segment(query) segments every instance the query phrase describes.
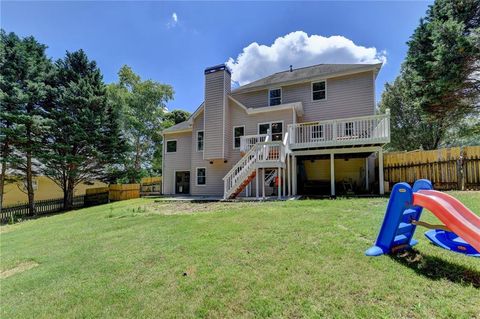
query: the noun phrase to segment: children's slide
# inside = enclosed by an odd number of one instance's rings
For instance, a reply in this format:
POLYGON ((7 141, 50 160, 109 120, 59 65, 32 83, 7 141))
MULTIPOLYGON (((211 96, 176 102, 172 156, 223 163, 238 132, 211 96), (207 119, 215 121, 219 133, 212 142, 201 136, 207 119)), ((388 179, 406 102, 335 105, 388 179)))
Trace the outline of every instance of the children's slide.
POLYGON ((427 238, 437 245, 445 249, 475 257, 480 257, 480 217, 471 211, 455 198, 445 193, 434 191, 431 182, 427 180, 418 180, 412 188, 406 183, 398 183, 393 188, 383 223, 375 245, 366 251, 366 256, 376 256, 390 253, 410 248, 418 242, 413 237, 417 225, 434 226, 419 221, 424 207, 434 214, 444 225, 440 225, 438 229, 429 230, 426 234, 427 238))

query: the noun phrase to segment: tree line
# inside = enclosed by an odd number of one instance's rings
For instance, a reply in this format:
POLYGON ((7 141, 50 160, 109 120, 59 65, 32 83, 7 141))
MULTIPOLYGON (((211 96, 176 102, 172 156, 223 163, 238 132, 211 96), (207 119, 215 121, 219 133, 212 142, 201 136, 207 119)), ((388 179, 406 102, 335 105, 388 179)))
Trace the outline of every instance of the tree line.
POLYGON ((189 113, 179 110, 167 112, 166 103, 173 99, 174 93, 172 86, 149 80, 142 80, 129 66, 123 66, 118 73, 118 83, 104 84, 102 73, 94 60, 90 60, 84 51, 67 52, 63 58, 54 61, 46 56, 46 46, 30 36, 22 38, 14 34, 0 30, 0 146, 1 164, 0 187, 0 207, 3 199, 5 182, 21 180, 28 198, 30 214, 35 214, 33 180, 35 175, 44 175, 50 178, 62 189, 65 209, 72 209, 75 187, 81 183, 88 183, 94 180, 102 180, 106 182, 137 182, 143 176, 161 174, 162 148, 161 130, 188 118, 189 113))
POLYGON ((437 0, 429 8, 407 43, 408 49, 406 58, 402 65, 400 73, 393 83, 386 84, 380 104, 380 111, 391 110, 391 141, 389 148, 394 150, 435 149, 444 146, 454 146, 479 144, 480 128, 480 0, 437 0))

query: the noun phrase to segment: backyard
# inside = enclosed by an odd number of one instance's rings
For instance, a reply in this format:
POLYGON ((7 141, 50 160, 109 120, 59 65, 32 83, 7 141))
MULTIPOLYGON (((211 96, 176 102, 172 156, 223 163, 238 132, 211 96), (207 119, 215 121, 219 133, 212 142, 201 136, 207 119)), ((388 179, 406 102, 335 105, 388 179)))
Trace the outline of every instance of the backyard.
MULTIPOLYGON (((374 242, 384 214, 387 198, 365 198, 358 199, 317 200, 253 203, 249 202, 213 203, 156 202, 151 199, 137 199, 89 208, 0 227, 1 247, 1 318, 33 317, 37 318, 66 317, 206 317, 213 318, 246 317, 300 318, 305 317, 373 317, 420 318, 444 317, 480 318, 480 261, 440 249, 430 244, 423 235, 424 229, 418 229, 415 237, 421 241, 414 251, 391 257, 367 258, 363 252, 374 242)), ((451 192, 475 212, 480 212, 480 192, 451 192)), ((438 223, 427 211, 422 219, 438 223)))

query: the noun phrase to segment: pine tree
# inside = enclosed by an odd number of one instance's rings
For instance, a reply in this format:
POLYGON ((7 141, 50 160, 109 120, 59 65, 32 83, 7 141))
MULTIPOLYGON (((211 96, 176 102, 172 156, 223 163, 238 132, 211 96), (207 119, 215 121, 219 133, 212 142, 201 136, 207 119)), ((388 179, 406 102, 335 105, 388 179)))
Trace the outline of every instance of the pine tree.
POLYGON ((447 135, 453 132, 452 128, 465 119, 477 113, 480 103, 480 31, 480 0, 437 0, 429 9, 426 16, 415 30, 408 43, 409 49, 398 79, 391 85, 387 87, 380 104, 382 108, 390 108, 392 113, 392 135, 399 134, 399 138, 392 136, 392 147, 398 149, 408 149, 420 147, 427 149, 436 149, 444 142, 447 135), (401 123, 413 121, 417 124, 404 128, 401 123), (406 135, 411 143, 406 147, 406 135), (403 116, 411 116, 409 120, 403 116), (400 132, 404 129, 409 131, 400 132))
POLYGON ((114 162, 121 156, 124 149, 123 137, 121 136, 119 124, 119 114, 106 98, 106 88, 103 82, 101 73, 94 61, 89 61, 84 51, 80 50, 72 53, 67 52, 66 57, 56 62, 54 74, 50 80, 51 89, 45 106, 49 119, 54 123, 45 140, 46 151, 42 157, 42 171, 59 185, 64 194, 64 208, 70 210, 73 206, 74 189, 80 183, 103 177, 105 166, 114 162))
POLYGON ((29 204, 29 214, 35 214, 34 200, 33 177, 35 173, 35 159, 41 150, 41 141, 43 134, 48 127, 48 123, 45 119, 42 104, 47 92, 46 79, 52 64, 45 54, 46 46, 39 43, 32 37, 21 39, 13 33, 6 34, 2 29, 0 36, 1 40, 1 65, 0 69, 1 109, 0 116, 2 164, 2 174, 0 182, 0 189, 2 197, 7 166, 24 176, 24 182, 29 204))

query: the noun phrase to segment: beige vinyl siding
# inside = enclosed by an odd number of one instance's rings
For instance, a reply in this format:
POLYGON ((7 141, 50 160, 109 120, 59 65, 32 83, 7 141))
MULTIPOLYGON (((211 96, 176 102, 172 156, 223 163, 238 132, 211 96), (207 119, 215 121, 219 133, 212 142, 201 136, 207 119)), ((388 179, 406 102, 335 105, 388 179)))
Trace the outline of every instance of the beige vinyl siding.
POLYGON ((266 90, 262 90, 251 92, 239 94, 232 93, 232 97, 244 105, 249 108, 255 108, 264 107, 268 106, 268 90, 264 89, 266 90))
MULTIPOLYGON (((212 161, 203 159, 203 152, 196 152, 196 145, 192 145, 191 160, 191 195, 204 195, 223 196, 223 178, 228 171, 235 165, 239 158, 239 157, 234 160, 229 158, 225 164, 222 160, 213 160, 213 164, 209 164, 212 161), (206 185, 196 185, 196 169, 201 167, 206 168, 206 185)), ((204 118, 203 112, 196 117, 193 123, 193 132, 204 129, 204 118)), ((204 150, 206 146, 207 141, 205 141, 204 150)))
POLYGON ((176 133, 166 134, 164 137, 165 143, 170 140, 177 140, 177 151, 174 153, 169 153, 165 151, 164 156, 164 175, 163 173, 164 185, 163 183, 164 188, 163 193, 166 194, 175 194, 174 183, 175 176, 175 171, 191 171, 190 183, 192 186, 192 172, 190 168, 190 162, 192 146, 192 132, 185 132, 183 133, 176 133))
POLYGON ((226 74, 225 73, 224 82, 224 90, 225 102, 224 100, 225 105, 224 109, 225 114, 224 133, 224 139, 223 143, 224 147, 224 158, 228 159, 230 154, 230 149, 229 145, 232 138, 231 120, 230 109, 228 106, 229 101, 228 96, 230 94, 231 90, 231 77, 226 74))
MULTIPOLYGON (((232 121, 231 124, 231 129, 233 132, 233 127, 244 125, 245 127, 245 135, 251 135, 258 134, 258 123, 275 122, 283 121, 283 133, 284 135, 287 131, 288 124, 292 124, 294 115, 294 110, 285 110, 261 113, 248 115, 243 109, 234 103, 229 102, 232 121)), ((230 159, 231 157, 233 163, 232 168, 241 157, 240 149, 233 149, 233 136, 230 142, 231 154, 230 159)), ((252 184, 253 195, 255 193, 255 179, 252 184)), ((246 192, 242 192, 239 196, 244 196, 246 192)))
MULTIPOLYGON (((297 102, 302 102, 304 112, 304 116, 298 120, 307 122, 369 115, 374 115, 374 78, 373 71, 369 71, 351 75, 326 79, 327 90, 326 91, 327 99, 319 101, 312 101, 312 82, 307 82, 293 85, 281 86, 282 92, 282 104, 297 102)), ((268 90, 261 90, 253 92, 232 94, 235 99, 247 107, 252 108, 264 107, 268 106, 268 90)))
POLYGON ((223 150, 224 107, 225 99, 224 90, 225 76, 225 72, 220 71, 205 75, 205 92, 204 115, 204 120, 207 125, 205 125, 205 138, 204 159, 220 159, 224 157, 223 150))
POLYGON ((370 115, 374 115, 374 77, 372 71, 352 75, 334 78, 330 78, 326 80, 326 100, 312 101, 311 82, 299 84, 283 87, 282 103, 302 102, 304 111, 304 115, 301 120, 306 122, 344 118, 370 115))

